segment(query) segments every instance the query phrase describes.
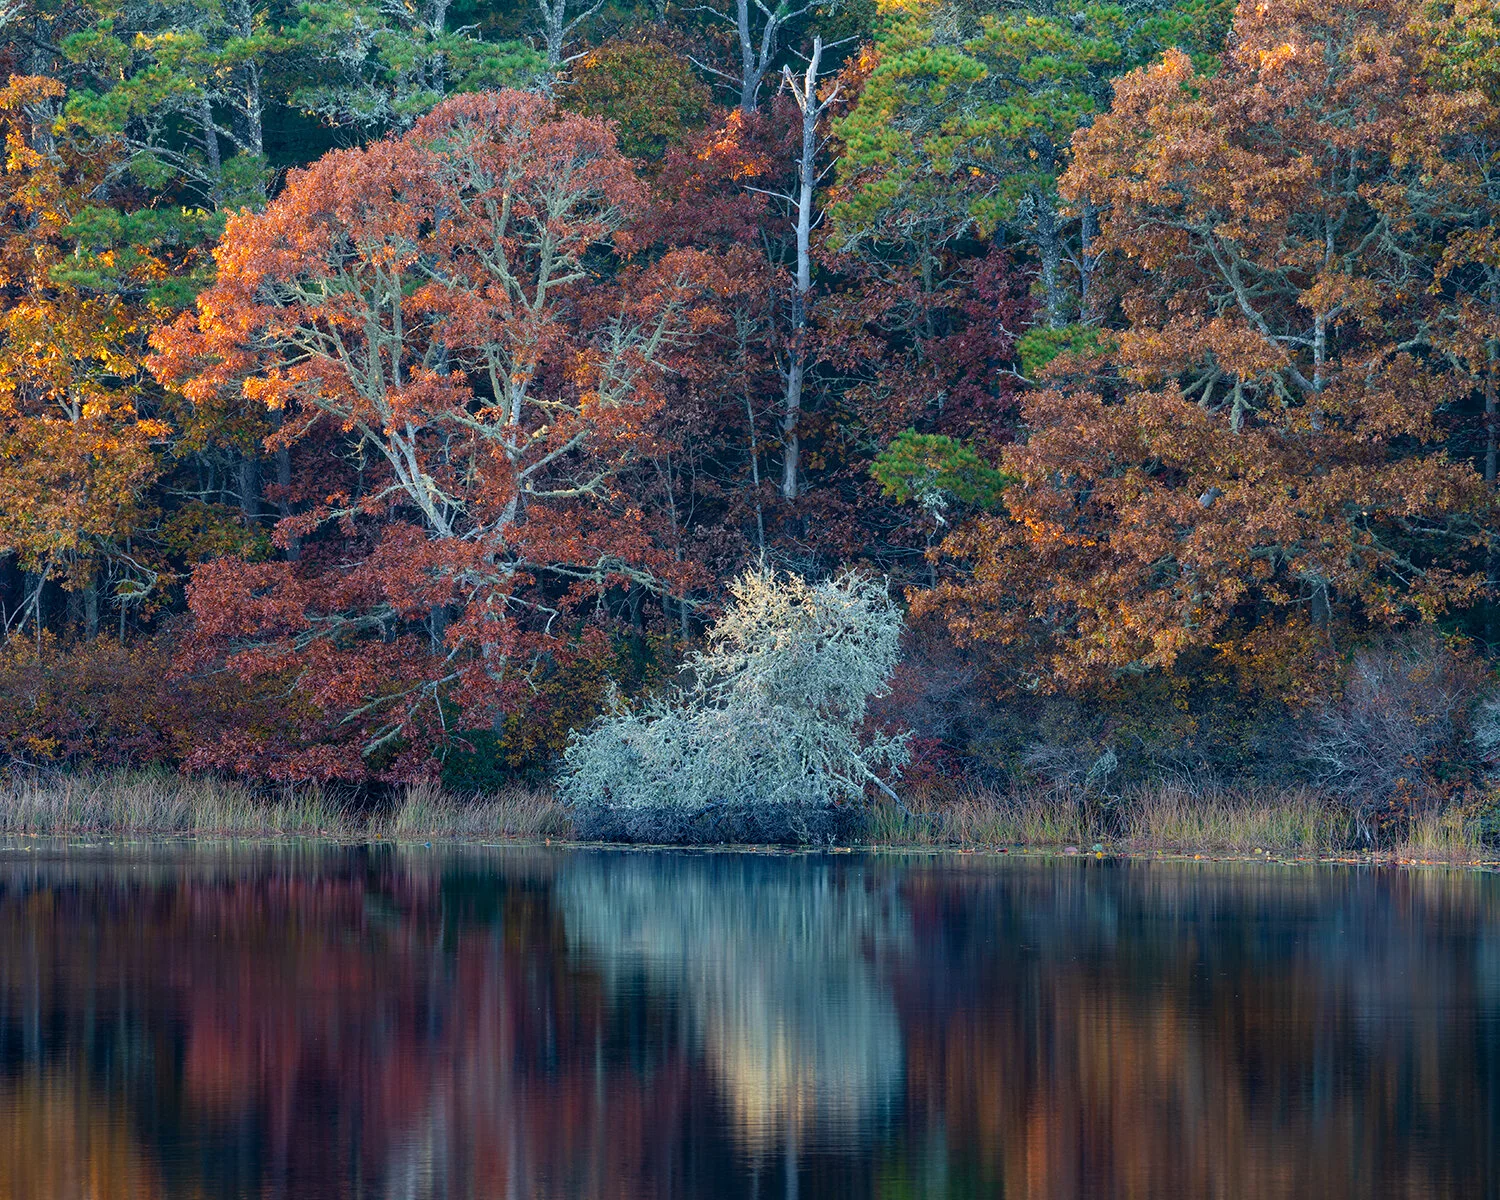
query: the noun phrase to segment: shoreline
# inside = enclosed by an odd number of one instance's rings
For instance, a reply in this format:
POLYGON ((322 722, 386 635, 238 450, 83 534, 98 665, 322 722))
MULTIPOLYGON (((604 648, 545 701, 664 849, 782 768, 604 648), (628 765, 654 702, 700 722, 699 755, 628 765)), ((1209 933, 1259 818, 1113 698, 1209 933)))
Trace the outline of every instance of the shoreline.
POLYGON ((1408 857, 1395 850, 1360 852, 1328 848, 1297 855, 1272 852, 1259 854, 1219 849, 1170 849, 1108 844, 1100 851, 1058 845, 983 845, 853 842, 842 845, 784 845, 728 842, 693 844, 594 841, 516 836, 357 838, 329 832, 223 831, 166 832, 142 829, 95 830, 73 829, 44 832, 0 832, 0 855, 30 848, 26 843, 85 849, 148 845, 208 847, 278 847, 299 846, 443 851, 489 849, 544 850, 601 850, 642 853, 669 852, 687 854, 754 854, 776 856, 884 855, 972 860, 983 859, 1189 863, 1234 863, 1288 867, 1331 866, 1429 868, 1500 871, 1500 851, 1481 858, 1408 857))
POLYGON ((1221 789, 1147 788, 1103 803, 1056 790, 913 792, 904 808, 876 801, 865 816, 863 830, 836 844, 789 846, 706 840, 690 845, 590 840, 576 836, 572 816, 548 789, 513 785, 487 795, 458 795, 433 784, 416 784, 375 800, 312 785, 263 787, 209 777, 190 778, 157 770, 15 775, 0 781, 0 840, 76 839, 283 843, 309 841, 348 845, 451 846, 520 845, 721 851, 908 853, 1009 856, 1397 865, 1451 865, 1484 869, 1500 868, 1500 848, 1485 837, 1477 816, 1449 810, 1416 815, 1386 845, 1362 846, 1349 814, 1328 798, 1298 787, 1221 789))

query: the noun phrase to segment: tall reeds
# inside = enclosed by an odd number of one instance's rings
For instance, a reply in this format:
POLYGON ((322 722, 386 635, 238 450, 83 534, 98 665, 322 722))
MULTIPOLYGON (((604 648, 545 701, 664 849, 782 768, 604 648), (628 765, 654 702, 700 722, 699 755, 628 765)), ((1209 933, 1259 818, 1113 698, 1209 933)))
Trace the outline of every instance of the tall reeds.
POLYGON ((319 837, 343 840, 469 840, 564 837, 570 832, 567 815, 548 792, 515 786, 484 798, 455 795, 430 784, 416 784, 381 802, 358 804, 349 796, 315 785, 262 789, 210 777, 187 778, 166 771, 142 771, 14 774, 0 785, 0 834, 52 836, 69 834, 244 837, 319 837))

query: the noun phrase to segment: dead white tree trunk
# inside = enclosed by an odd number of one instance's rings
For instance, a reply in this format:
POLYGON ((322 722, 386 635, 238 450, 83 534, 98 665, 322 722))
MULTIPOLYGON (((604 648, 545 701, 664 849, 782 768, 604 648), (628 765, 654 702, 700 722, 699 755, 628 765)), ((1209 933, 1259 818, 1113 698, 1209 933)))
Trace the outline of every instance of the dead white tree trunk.
POLYGON ((810 355, 807 345, 807 299, 811 289, 810 235, 818 218, 814 211, 815 191, 820 178, 817 163, 819 149, 818 124, 838 95, 837 85, 820 98, 817 91, 823 46, 820 38, 815 38, 808 64, 800 79, 784 67, 784 83, 791 91, 802 115, 802 143, 798 166, 798 191, 791 199, 794 205, 797 261, 791 304, 791 333, 785 377, 786 385, 782 422, 784 463, 781 493, 784 501, 793 502, 797 498, 800 449, 798 428, 810 355))

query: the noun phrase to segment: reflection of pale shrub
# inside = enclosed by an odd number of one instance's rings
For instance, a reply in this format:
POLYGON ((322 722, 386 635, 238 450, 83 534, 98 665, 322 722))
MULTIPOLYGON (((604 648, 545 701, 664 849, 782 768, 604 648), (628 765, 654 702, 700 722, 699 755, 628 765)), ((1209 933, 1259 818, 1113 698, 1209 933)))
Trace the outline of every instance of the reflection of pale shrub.
POLYGON ((640 819, 647 813, 661 816, 665 840, 688 840, 682 823, 718 810, 779 815, 768 825, 754 819, 749 824, 779 841, 775 825, 795 813, 789 832, 821 837, 826 825, 817 817, 839 801, 859 800, 879 769, 896 770, 907 760, 905 738, 863 733, 868 700, 883 693, 898 656, 903 619, 883 584, 849 573, 820 584, 764 571, 749 573, 731 586, 732 605, 710 632, 708 651, 693 656, 685 668, 693 680, 671 697, 615 712, 570 742, 560 790, 589 826, 589 813, 610 812, 625 835, 650 836, 640 819))
POLYGON ((596 857, 574 857, 559 874, 554 888, 570 947, 614 995, 647 993, 671 998, 723 1092, 735 1135, 748 1150, 767 1151, 791 1131, 814 1129, 853 1138, 861 1127, 887 1111, 900 1090, 903 1065, 900 1021, 883 967, 911 952, 911 920, 898 897, 817 856, 713 855, 663 860, 646 854, 596 857))

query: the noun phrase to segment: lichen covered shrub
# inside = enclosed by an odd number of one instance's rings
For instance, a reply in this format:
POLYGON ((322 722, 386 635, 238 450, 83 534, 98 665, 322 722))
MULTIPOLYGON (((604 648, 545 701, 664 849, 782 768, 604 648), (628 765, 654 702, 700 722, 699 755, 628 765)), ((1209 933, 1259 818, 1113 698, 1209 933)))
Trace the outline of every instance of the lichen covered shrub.
POLYGON ((904 618, 883 584, 850 572, 823 583, 755 570, 730 585, 732 604, 709 633, 707 649, 690 657, 683 670, 690 680, 671 694, 635 707, 621 707, 572 740, 565 753, 560 793, 575 808, 575 828, 582 837, 673 842, 720 840, 821 842, 848 832, 857 821, 866 785, 879 782, 878 771, 897 772, 907 759, 906 738, 865 730, 869 699, 884 693, 898 657, 904 618))

